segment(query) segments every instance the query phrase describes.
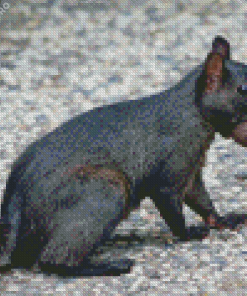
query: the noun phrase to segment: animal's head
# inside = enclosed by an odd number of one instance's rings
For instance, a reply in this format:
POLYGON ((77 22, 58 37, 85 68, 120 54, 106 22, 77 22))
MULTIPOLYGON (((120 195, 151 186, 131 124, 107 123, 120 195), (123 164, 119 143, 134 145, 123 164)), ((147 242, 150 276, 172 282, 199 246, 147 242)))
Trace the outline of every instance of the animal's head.
POLYGON ((202 74, 197 81, 196 86, 196 99, 202 115, 206 121, 210 122, 213 127, 225 137, 232 137, 243 146, 247 146, 247 66, 230 60, 230 45, 225 39, 218 35, 213 42, 211 51, 207 57, 204 65, 202 74))

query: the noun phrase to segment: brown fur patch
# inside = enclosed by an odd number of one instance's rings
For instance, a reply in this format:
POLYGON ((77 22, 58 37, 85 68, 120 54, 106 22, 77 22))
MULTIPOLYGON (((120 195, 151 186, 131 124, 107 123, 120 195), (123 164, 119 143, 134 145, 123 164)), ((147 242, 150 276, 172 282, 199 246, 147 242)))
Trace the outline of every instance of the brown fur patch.
POLYGON ((121 195, 122 193, 125 197, 125 202, 126 208, 124 216, 125 219, 127 214, 128 216, 129 209, 128 209, 130 202, 130 184, 127 178, 124 174, 123 172, 114 170, 114 169, 107 168, 101 165, 78 165, 68 170, 67 174, 74 177, 75 179, 86 180, 84 181, 91 179, 100 179, 108 181, 109 186, 116 190, 120 188, 121 195))
POLYGON ((217 90, 222 86, 223 70, 223 60, 220 54, 213 54, 211 53, 208 57, 206 65, 206 85, 205 92, 206 94, 210 94, 217 90))

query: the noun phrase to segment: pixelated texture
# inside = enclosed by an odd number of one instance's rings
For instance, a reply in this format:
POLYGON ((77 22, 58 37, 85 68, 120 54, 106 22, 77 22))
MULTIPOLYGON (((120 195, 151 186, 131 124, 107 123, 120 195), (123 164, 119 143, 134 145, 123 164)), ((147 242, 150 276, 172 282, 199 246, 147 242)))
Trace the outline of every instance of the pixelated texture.
POLYGON ((247 89, 244 83, 247 71, 247 67, 229 60, 230 53, 229 44, 222 37, 217 37, 214 41, 212 50, 203 65, 198 67, 188 75, 177 85, 168 91, 140 99, 97 108, 70 120, 28 147, 13 165, 13 169, 8 181, 1 211, 1 247, 0 268, 4 270, 16 266, 30 267, 37 261, 43 270, 65 275, 96 275, 128 272, 134 263, 130 260, 92 262, 91 256, 96 253, 96 248, 103 245, 121 219, 126 218, 129 211, 138 206, 145 196, 150 196, 174 234, 182 240, 205 237, 210 228, 234 227, 245 220, 245 215, 237 216, 233 213, 226 217, 219 217, 202 182, 201 169, 204 164, 205 154, 213 139, 216 131, 227 137, 231 136, 242 145, 246 145, 245 122, 247 89), (182 211, 183 201, 205 219, 206 226, 200 229, 194 228, 187 229, 182 211))

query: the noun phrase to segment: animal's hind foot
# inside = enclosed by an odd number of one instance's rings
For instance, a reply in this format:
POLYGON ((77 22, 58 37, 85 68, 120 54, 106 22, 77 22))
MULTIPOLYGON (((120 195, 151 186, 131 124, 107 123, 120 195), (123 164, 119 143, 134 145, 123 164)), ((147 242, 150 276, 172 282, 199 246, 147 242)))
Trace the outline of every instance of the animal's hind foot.
POLYGON ((63 264, 59 265, 53 265, 45 263, 39 263, 41 270, 45 273, 50 274, 54 273, 60 276, 118 276, 122 274, 130 272, 131 268, 134 264, 134 260, 126 259, 125 260, 109 261, 110 262, 104 261, 103 263, 99 262, 99 264, 93 263, 84 264, 81 266, 67 266, 63 264))

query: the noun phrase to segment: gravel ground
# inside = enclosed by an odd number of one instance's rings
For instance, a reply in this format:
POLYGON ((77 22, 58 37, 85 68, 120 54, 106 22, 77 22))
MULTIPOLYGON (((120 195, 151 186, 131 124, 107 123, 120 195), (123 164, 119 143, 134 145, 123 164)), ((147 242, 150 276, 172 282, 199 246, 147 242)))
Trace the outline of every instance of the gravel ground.
MULTIPOLYGON (((0 188, 3 193, 12 162, 31 142, 55 128, 59 124, 76 115, 100 105, 136 98, 170 88, 195 66, 201 63, 210 49, 212 40, 215 35, 221 34, 231 42, 232 58, 247 64, 247 42, 245 37, 247 24, 247 2, 243 0, 212 1, 166 0, 75 0, 9 1, 0 1, 0 39, 0 130, 0 188)), ((128 220, 122 223, 117 229, 117 233, 127 234, 134 233, 144 237, 146 242, 122 249, 112 248, 107 249, 105 256, 125 256, 136 260, 136 264, 130 274, 117 277, 101 277, 65 279, 54 275, 49 276, 33 271, 17 270, 0 277, 0 292, 4 295, 201 295, 247 295, 247 250, 246 246, 247 228, 243 226, 238 232, 226 230, 222 231, 211 231, 210 237, 201 242, 176 243, 152 202, 146 197, 139 210, 133 212, 128 220)), ((247 213, 247 184, 245 178, 247 171, 247 150, 230 140, 225 140, 218 134, 207 156, 207 165, 204 170, 204 179, 218 210, 222 214, 234 210, 247 213)), ((200 218, 185 207, 188 224, 201 222, 200 218)))

